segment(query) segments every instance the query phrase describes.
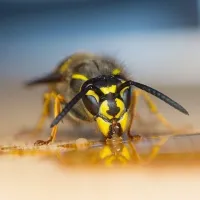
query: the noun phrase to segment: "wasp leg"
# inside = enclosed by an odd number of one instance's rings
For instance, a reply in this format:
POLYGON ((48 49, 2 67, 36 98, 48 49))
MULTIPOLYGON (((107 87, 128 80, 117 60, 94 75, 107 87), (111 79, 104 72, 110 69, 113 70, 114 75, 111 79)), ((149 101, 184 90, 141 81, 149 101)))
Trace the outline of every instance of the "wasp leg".
POLYGON ((131 135, 131 129, 134 119, 140 117, 137 113, 138 116, 136 116, 136 108, 138 101, 138 97, 141 96, 143 97, 145 101, 151 112, 155 114, 157 118, 164 126, 173 131, 175 131, 175 128, 168 122, 164 116, 160 113, 159 112, 156 105, 153 102, 147 93, 142 91, 138 89, 135 89, 133 92, 132 100, 132 104, 130 124, 128 128, 128 132, 127 134, 130 139, 135 141, 139 141, 141 138, 141 136, 139 135, 131 135))
POLYGON ((128 129, 128 134, 129 138, 136 141, 141 139, 141 136, 136 135, 132 135, 130 134, 132 125, 133 124, 133 120, 136 116, 136 106, 138 101, 138 97, 141 96, 145 99, 144 100, 148 107, 151 113, 155 114, 156 118, 157 116, 158 121, 160 121, 165 127, 174 132, 174 134, 179 132, 183 130, 179 130, 175 129, 175 127, 169 123, 165 117, 160 113, 159 112, 157 106, 153 102, 150 97, 147 93, 138 89, 135 89, 133 92, 132 103, 133 101, 131 116, 131 121, 130 125, 128 129))
MULTIPOLYGON (((137 135, 131 135, 130 132, 132 126, 133 120, 136 116, 136 107, 138 99, 138 97, 141 95, 143 97, 151 112, 155 114, 158 120, 166 127, 172 131, 173 131, 173 134, 171 135, 175 135, 179 131, 175 129, 158 110, 156 105, 153 102, 147 93, 139 90, 137 89, 136 88, 133 92, 133 103, 131 117, 131 121, 128 131, 129 129, 128 134, 129 138, 133 140, 134 141, 140 140, 141 138, 141 136, 137 135)), ((161 148, 168 140, 170 136, 161 137, 158 143, 154 146, 152 148, 150 155, 149 155, 147 163, 151 162, 158 154, 161 148)), ((142 160, 138 154, 137 153, 138 160, 142 161, 142 160)))
POLYGON ((47 92, 46 91, 43 95, 43 106, 41 115, 37 123, 33 129, 34 130, 29 131, 25 131, 24 133, 24 131, 17 134, 16 137, 19 137, 25 134, 29 134, 34 135, 41 133, 44 127, 45 122, 50 116, 51 115, 50 110, 52 96, 56 94, 55 93, 51 91, 47 92))
MULTIPOLYGON (((66 102, 63 96, 59 95, 54 95, 55 100, 54 107, 54 116, 56 117, 60 112, 61 108, 61 104, 66 102)), ((54 142, 54 140, 55 140, 58 128, 58 125, 57 125, 53 127, 51 133, 51 134, 49 139, 45 141, 41 140, 36 141, 34 144, 37 145, 43 145, 48 144, 52 142, 54 142)))
POLYGON ((132 98, 131 113, 130 121, 129 125, 130 124, 128 128, 127 134, 129 138, 130 139, 137 142, 138 141, 142 138, 141 137, 140 135, 131 135, 131 129, 134 119, 138 116, 136 115, 140 116, 136 113, 136 107, 138 99, 138 95, 139 95, 137 90, 134 90, 132 94, 133 95, 132 98))
POLYGON ((164 116, 159 112, 157 107, 150 97, 146 92, 139 90, 138 90, 140 94, 143 98, 147 105, 151 113, 152 112, 157 117, 158 121, 159 121, 167 128, 171 130, 175 130, 174 126, 170 124, 164 116))
POLYGON ((33 132, 36 133, 38 133, 42 131, 44 126, 44 124, 47 118, 50 117, 50 108, 51 104, 50 106, 51 100, 53 95, 56 95, 52 92, 47 92, 49 93, 45 93, 44 96, 43 110, 38 122, 33 132))

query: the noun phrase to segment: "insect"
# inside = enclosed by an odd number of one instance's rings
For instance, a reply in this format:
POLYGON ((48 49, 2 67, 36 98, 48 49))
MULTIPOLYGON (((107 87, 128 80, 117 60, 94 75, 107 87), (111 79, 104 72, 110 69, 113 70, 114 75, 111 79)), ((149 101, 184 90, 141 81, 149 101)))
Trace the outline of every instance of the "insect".
POLYGON ((48 94, 54 101, 54 114, 55 118, 51 124, 52 131, 49 139, 45 141, 41 140, 36 141, 34 145, 42 145, 51 143, 55 140, 58 128, 58 123, 67 115, 71 121, 78 121, 83 123, 88 122, 96 122, 98 128, 104 137, 105 139, 112 138, 112 135, 115 134, 121 137, 125 132, 131 140, 139 137, 136 135, 131 135, 131 129, 136 113, 136 108, 138 97, 142 96, 147 104, 151 112, 155 114, 159 121, 166 126, 170 128, 170 125, 166 119, 159 112, 156 106, 150 98, 149 94, 155 96, 186 115, 189 115, 188 111, 179 104, 164 94, 153 88, 138 82, 131 80, 124 66, 113 58, 107 56, 103 56, 87 53, 74 53, 65 60, 64 65, 60 65, 55 71, 48 75, 36 80, 31 81, 29 84, 44 83, 48 83, 52 88, 48 94), (58 88, 58 83, 62 83, 62 89, 58 88))

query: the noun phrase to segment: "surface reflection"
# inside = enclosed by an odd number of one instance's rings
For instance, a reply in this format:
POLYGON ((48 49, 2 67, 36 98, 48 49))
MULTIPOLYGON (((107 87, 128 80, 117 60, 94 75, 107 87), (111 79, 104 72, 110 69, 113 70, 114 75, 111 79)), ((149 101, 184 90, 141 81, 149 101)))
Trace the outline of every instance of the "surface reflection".
POLYGON ((200 164, 200 150, 189 149, 185 148, 180 151, 180 145, 177 145, 184 137, 187 141, 191 141, 191 137, 196 137, 200 134, 197 133, 193 134, 189 134, 173 136, 168 135, 168 136, 153 137, 149 138, 148 137, 144 137, 139 140, 135 141, 124 140, 121 138, 114 135, 112 139, 108 140, 104 143, 100 141, 90 141, 83 138, 79 138, 78 140, 61 143, 55 143, 50 145, 42 146, 25 145, 19 146, 1 146, 0 153, 4 155, 29 156, 40 157, 46 160, 52 160, 60 165, 68 167, 71 166, 81 167, 90 166, 103 166, 107 167, 118 166, 149 165, 153 164, 160 165, 179 164, 183 164, 183 162, 189 164, 196 163, 200 164), (175 143, 176 151, 172 146, 172 141, 168 143, 168 141, 173 139, 172 138, 177 140, 176 144, 175 143))

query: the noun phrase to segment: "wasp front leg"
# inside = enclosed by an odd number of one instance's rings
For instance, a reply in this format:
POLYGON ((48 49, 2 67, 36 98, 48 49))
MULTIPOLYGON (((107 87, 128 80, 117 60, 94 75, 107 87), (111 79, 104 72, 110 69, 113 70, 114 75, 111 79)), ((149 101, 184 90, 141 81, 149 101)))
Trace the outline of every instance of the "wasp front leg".
MULTIPOLYGON (((165 126, 163 127, 165 127, 171 131, 173 131, 174 134, 178 132, 178 130, 176 130, 174 126, 172 126, 164 116, 159 112, 157 107, 153 101, 152 101, 150 97, 146 92, 142 91, 139 89, 135 89, 133 92, 132 102, 133 106, 132 104, 131 122, 129 128, 128 135, 130 138, 135 137, 130 134, 132 125, 134 120, 132 120, 136 118, 136 108, 139 96, 142 96, 150 111, 150 112, 154 114, 159 122, 165 126)), ((138 139, 140 138, 139 136, 138 139)))
POLYGON ((141 96, 145 99, 144 100, 148 107, 151 113, 153 113, 161 124, 162 124, 167 128, 175 133, 175 129, 167 120, 158 110, 157 106, 153 102, 147 93, 138 89, 136 89, 133 91, 132 98, 132 107, 131 114, 130 125, 128 129, 128 137, 132 140, 136 140, 136 141, 141 139, 141 136, 137 135, 131 135, 131 128, 134 121, 138 116, 136 114, 136 108, 138 101, 138 97, 141 96))
MULTIPOLYGON (((151 112, 157 116, 158 121, 171 131, 172 131, 172 135, 174 135, 178 133, 178 129, 177 131, 167 120, 161 113, 159 113, 157 106, 153 102, 147 93, 142 91, 138 89, 135 89, 133 92, 132 103, 131 122, 128 131, 128 136, 131 140, 136 141, 140 140, 142 137, 139 135, 131 135, 131 128, 135 118, 136 118, 136 106, 138 101, 138 97, 141 96, 143 97, 150 111, 151 112)), ((160 138, 158 143, 154 146, 153 147, 148 159, 148 162, 152 161, 158 154, 162 146, 168 141, 169 137, 170 136, 161 136, 163 137, 158 137, 160 138)), ((151 137, 154 138, 154 136, 151 137)))
POLYGON ((173 135, 181 133, 187 129, 191 129, 191 127, 187 126, 180 128, 178 128, 171 124, 159 111, 156 105, 152 100, 148 94, 144 91, 138 90, 140 94, 144 99, 144 100, 146 103, 151 113, 153 113, 156 117, 159 122, 165 127, 172 132, 173 135))
POLYGON ((163 127, 167 127, 166 128, 171 130, 175 130, 174 126, 170 123, 168 121, 159 111, 156 105, 147 93, 143 91, 138 90, 138 93, 142 96, 150 111, 150 112, 154 114, 159 122, 165 126, 163 127))
POLYGON ((46 119, 50 117, 51 113, 50 108, 51 110, 51 100, 52 98, 55 94, 52 92, 47 92, 49 93, 45 93, 44 96, 43 110, 39 119, 38 123, 36 125, 36 127, 35 127, 33 132, 36 133, 38 133, 42 131, 44 127, 45 121, 48 120, 46 119))
MULTIPOLYGON (((63 96, 59 95, 54 95, 54 116, 56 117, 60 112, 61 108, 61 104, 66 103, 66 102, 63 96)), ((56 126, 53 127, 51 133, 50 137, 49 139, 45 141, 41 140, 36 141, 35 144, 36 145, 43 145, 48 144, 52 142, 54 142, 54 140, 55 140, 58 128, 57 124, 56 126)))
POLYGON ((136 112, 136 107, 138 100, 138 94, 137 90, 134 90, 132 94, 132 103, 130 113, 130 121, 128 129, 127 134, 129 138, 130 139, 134 141, 138 141, 142 138, 141 137, 140 135, 132 135, 131 132, 132 124, 133 124, 135 119, 138 117, 140 117, 136 112))

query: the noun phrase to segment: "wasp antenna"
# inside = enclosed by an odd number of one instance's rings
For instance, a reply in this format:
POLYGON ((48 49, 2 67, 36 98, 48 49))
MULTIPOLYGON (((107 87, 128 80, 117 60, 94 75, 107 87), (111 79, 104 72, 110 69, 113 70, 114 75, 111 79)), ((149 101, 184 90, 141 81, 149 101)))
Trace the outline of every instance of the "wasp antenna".
POLYGON ((57 115, 55 119, 53 121, 50 126, 51 128, 59 123, 70 110, 86 93, 90 90, 94 88, 94 86, 90 84, 91 85, 88 85, 80 92, 68 103, 65 106, 59 115, 57 115))
POLYGON ((187 115, 189 115, 188 111, 178 103, 173 100, 164 94, 155 89, 143 84, 133 81, 128 81, 124 83, 119 87, 119 90, 121 90, 125 87, 130 86, 132 85, 137 87, 155 96, 168 104, 181 112, 187 115))
POLYGON ((48 74, 42 77, 38 78, 25 82, 25 86, 32 86, 40 84, 56 83, 60 82, 61 80, 62 82, 62 78, 63 78, 61 74, 57 73, 52 73, 48 74))

